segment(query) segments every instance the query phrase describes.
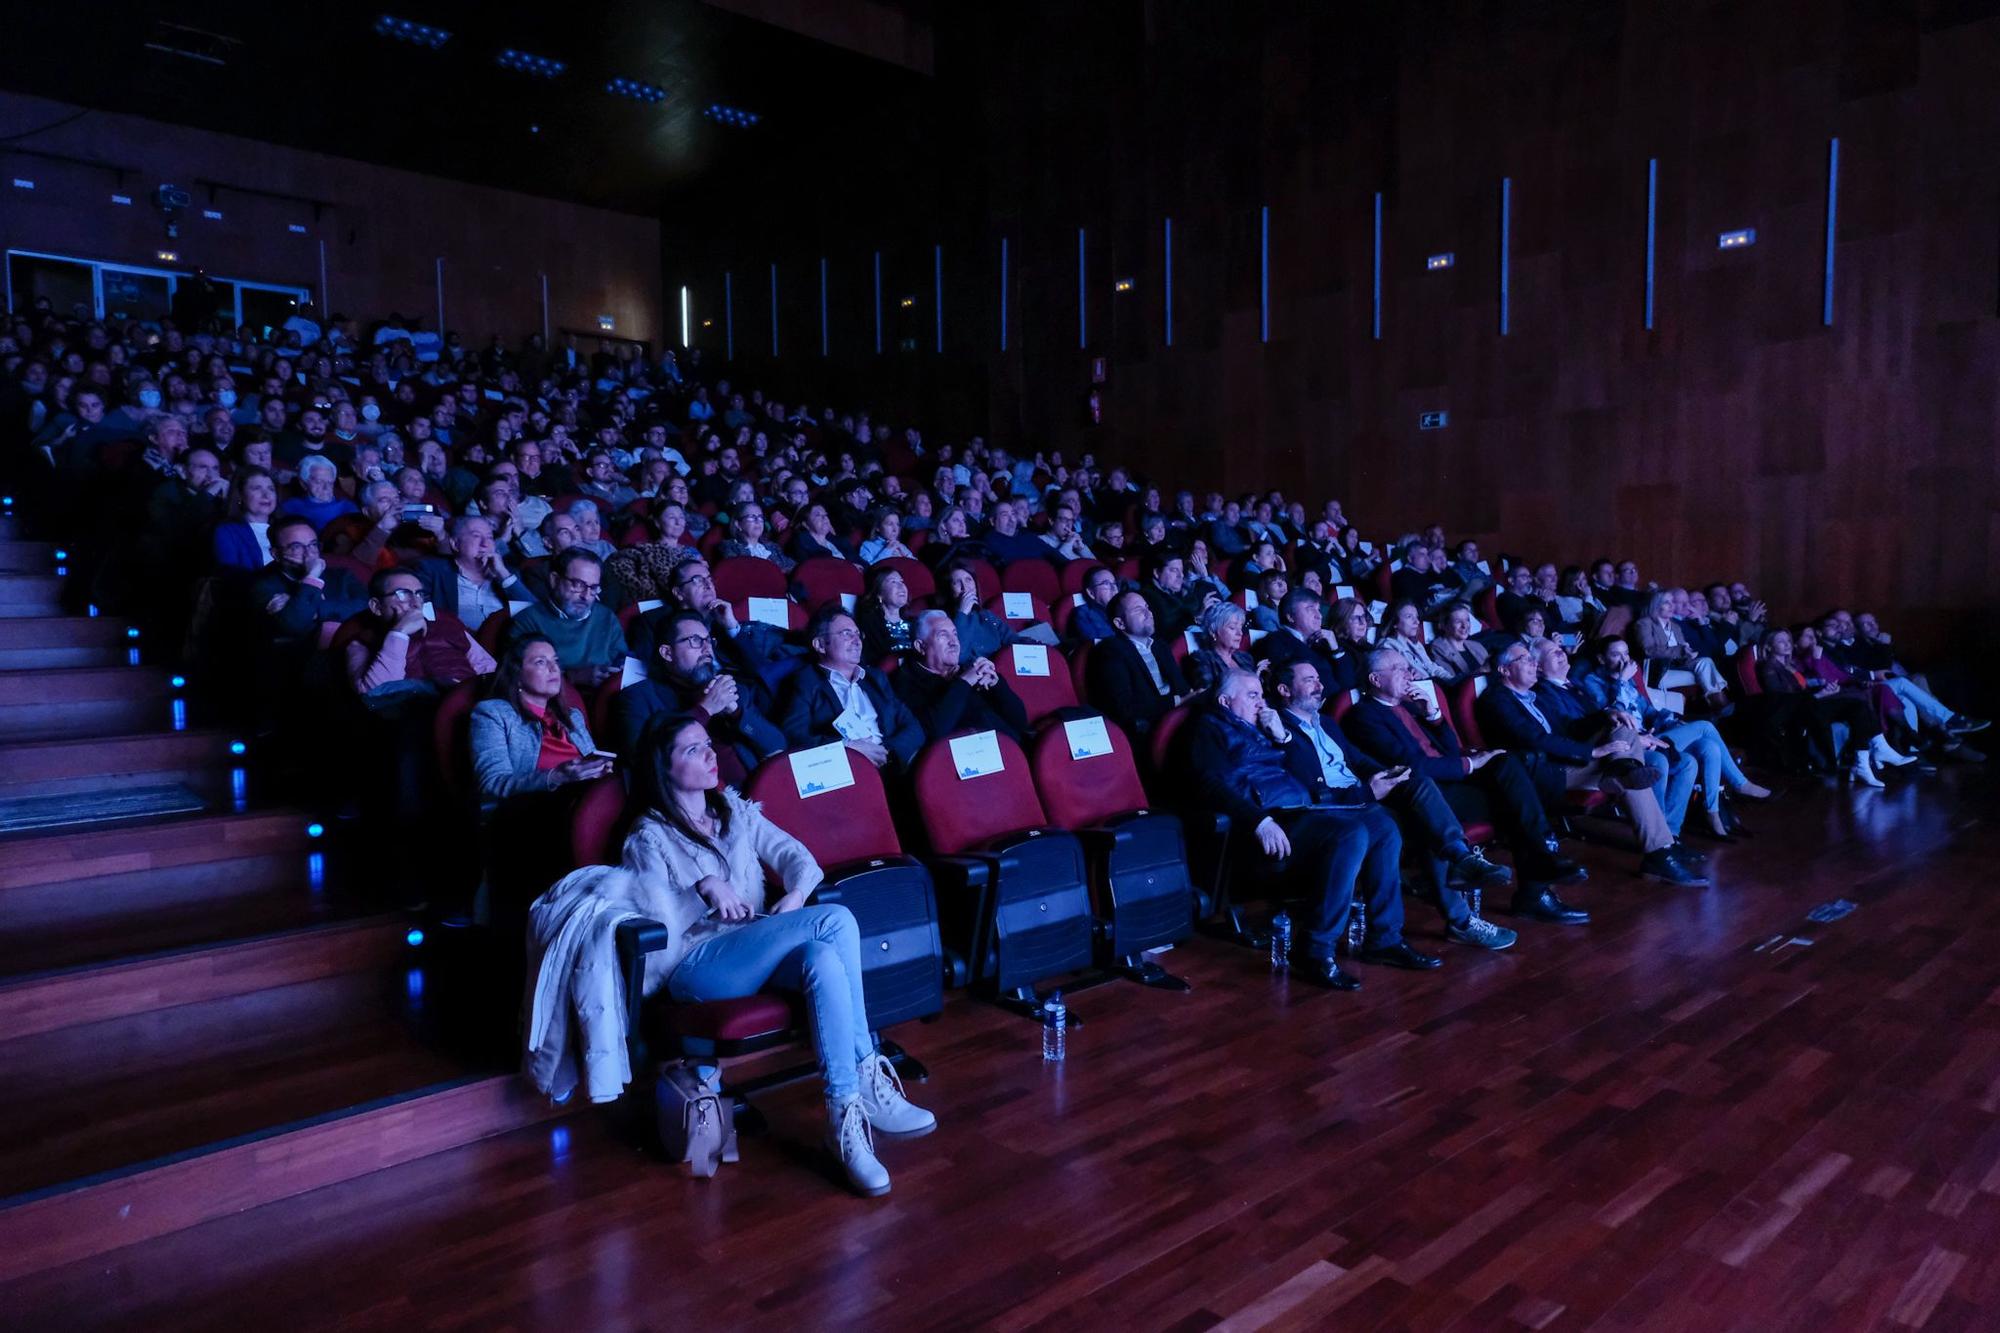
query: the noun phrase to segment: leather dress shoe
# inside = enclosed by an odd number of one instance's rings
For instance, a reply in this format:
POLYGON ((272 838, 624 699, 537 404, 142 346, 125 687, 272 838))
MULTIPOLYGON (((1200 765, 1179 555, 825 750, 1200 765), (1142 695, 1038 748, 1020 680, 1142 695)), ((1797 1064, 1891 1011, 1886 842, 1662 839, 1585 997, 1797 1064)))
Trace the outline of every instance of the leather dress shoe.
POLYGON ((1640 873, 1646 878, 1666 883, 1689 887, 1706 887, 1710 881, 1702 871, 1679 860, 1671 848, 1662 848, 1643 855, 1640 865, 1640 873))
POLYGON ((1316 985, 1329 989, 1346 992, 1358 991, 1362 985, 1361 981, 1340 967, 1335 958, 1304 960, 1294 970, 1296 975, 1316 985))
POLYGON ((1516 894, 1510 908, 1511 913, 1550 924, 1577 925, 1588 924, 1590 917, 1588 911, 1568 905, 1547 887, 1529 887, 1516 894))
POLYGON ((1477 885, 1481 887, 1494 887, 1511 883, 1514 876, 1511 870, 1486 858, 1480 850, 1475 848, 1453 862, 1449 871, 1448 882, 1453 888, 1477 885))
POLYGON ((1358 955, 1360 961, 1412 970, 1431 970, 1442 966, 1442 959, 1420 953, 1406 943, 1400 942, 1394 945, 1365 947, 1358 955))
POLYGON ((1683 864, 1696 869, 1706 865, 1708 860, 1707 855, 1688 846, 1676 839, 1668 850, 1675 859, 1683 864))
POLYGON ((1545 857, 1530 860, 1523 868, 1524 878, 1531 883, 1552 884, 1572 884, 1582 882, 1588 878, 1588 869, 1581 864, 1559 855, 1551 854, 1545 857))

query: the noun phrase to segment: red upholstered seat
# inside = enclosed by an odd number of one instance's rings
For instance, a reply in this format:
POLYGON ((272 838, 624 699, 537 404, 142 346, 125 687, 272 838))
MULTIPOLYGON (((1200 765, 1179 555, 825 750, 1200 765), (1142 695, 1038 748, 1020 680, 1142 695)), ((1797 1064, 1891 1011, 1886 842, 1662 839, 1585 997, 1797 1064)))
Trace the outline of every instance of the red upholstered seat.
POLYGON ((1757 677, 1755 648, 1749 644, 1738 651, 1733 660, 1736 679, 1739 687, 1745 697, 1755 697, 1762 693, 1761 684, 1757 677))
POLYGON ((508 628, 511 622, 511 613, 503 607, 489 615, 481 624, 474 636, 482 648, 497 660, 508 628))
POLYGON ((1022 749, 1003 734, 995 737, 1004 764, 1001 771, 974 778, 960 779, 948 738, 928 746, 918 757, 911 776, 921 821, 934 849, 944 855, 960 855, 1004 835, 1046 825, 1047 820, 1022 749))
POLYGON ((1475 597, 1473 607, 1475 614, 1483 627, 1487 630, 1498 630, 1502 628, 1497 605, 1497 589, 1490 585, 1482 589, 1475 597))
POLYGON ((1149 755, 1155 773, 1164 773, 1169 767, 1178 734, 1192 717, 1192 705, 1183 705, 1167 712, 1155 722, 1150 741, 1149 755))
POLYGON ((713 558, 714 552, 728 535, 730 529, 716 522, 706 529, 696 544, 696 549, 706 558, 713 558))
POLYGON ((1338 724, 1359 700, 1360 694, 1358 688, 1333 695, 1326 706, 1334 723, 1338 724))
POLYGON ((1078 646, 1069 660, 1069 667, 1074 695, 1081 701, 1089 698, 1087 682, 1088 678, 1087 669, 1092 648, 1091 644, 1086 643, 1078 646))
POLYGON ((963 563, 973 575, 976 581, 982 602, 988 601, 998 596, 1003 590, 999 573, 991 564, 983 560, 967 558, 962 561, 954 561, 950 563, 963 563))
POLYGON ((607 739, 611 733, 612 715, 616 697, 622 688, 623 675, 622 671, 609 676, 592 694, 588 711, 588 724, 598 748, 608 748, 607 739))
POLYGON ((1055 566, 1048 561, 1036 559, 1021 559, 1008 564, 1001 572, 1001 584, 1003 591, 1030 592, 1043 604, 1053 604, 1064 595, 1061 580, 1055 566))
POLYGON ((738 1045, 749 1042, 767 1044, 786 1039, 804 1025, 804 997, 774 993, 760 993, 736 999, 695 1003, 666 1002, 647 1005, 649 1022, 658 1021, 665 1035, 682 1041, 738 1045))
POLYGON ((861 571, 853 563, 831 556, 818 556, 803 561, 792 571, 792 578, 801 600, 810 611, 843 594, 859 597, 864 589, 861 571))
POLYGON ((1032 741, 1031 770, 1048 816, 1059 827, 1078 829, 1100 826, 1115 817, 1151 806, 1140 780, 1129 744, 1121 728, 1107 724, 1106 733, 1111 743, 1110 753, 1079 760, 1073 758, 1064 726, 1051 726, 1032 741))
POLYGON ((1095 569, 1101 567, 1100 563, 1093 560, 1084 559, 1069 562, 1063 566, 1059 572, 1060 591, 1067 596, 1082 592, 1090 573, 1095 569))
POLYGON ((1039 726, 1044 719, 1061 709, 1077 707, 1079 701, 1068 665, 1060 652, 1053 648, 1047 649, 1049 673, 1045 676, 1021 676, 1016 669, 1016 648, 1009 646, 996 655, 995 664, 1004 680, 1022 700, 1031 726, 1039 726))
POLYGON ((789 755, 781 754, 758 766, 743 790, 747 798, 761 803, 767 818, 803 843, 824 868, 869 858, 902 855, 902 848, 891 817, 881 777, 873 765, 857 757, 850 757, 853 785, 801 798, 792 773, 789 755))
POLYGON ((628 799, 622 780, 615 776, 606 776, 587 783, 572 810, 571 826, 572 863, 574 867, 618 864, 622 858, 622 841, 636 810, 628 811, 628 799))
POLYGON ((1483 675, 1456 682, 1445 688, 1446 712, 1454 727, 1463 746, 1473 750, 1482 750, 1487 748, 1476 719, 1475 707, 1477 698, 1487 685, 1489 679, 1483 675))
MULTIPOLYGON (((810 613, 805 606, 796 601, 787 600, 787 631, 803 631, 810 618, 810 613)), ((752 618, 749 607, 749 598, 732 599, 732 609, 739 623, 749 623, 752 618)))
POLYGON ((469 733, 470 712, 482 696, 484 680, 472 680, 457 686, 442 696, 433 718, 433 742, 437 768, 447 796, 454 803, 468 803, 472 799, 474 778, 471 760, 469 733))
MULTIPOLYGON (((1006 622, 1010 627, 1021 628, 1037 623, 1048 624, 1051 618, 1050 606, 1046 601, 1031 593, 1026 593, 1032 615, 1024 619, 1008 615, 1006 605, 1007 592, 985 602, 985 609, 1006 622)), ((1024 594, 1016 593, 1017 597, 1024 594)))
POLYGON ((753 556, 737 556, 724 559, 715 565, 712 575, 717 596, 731 602, 753 597, 787 597, 789 590, 786 575, 774 562, 753 556))

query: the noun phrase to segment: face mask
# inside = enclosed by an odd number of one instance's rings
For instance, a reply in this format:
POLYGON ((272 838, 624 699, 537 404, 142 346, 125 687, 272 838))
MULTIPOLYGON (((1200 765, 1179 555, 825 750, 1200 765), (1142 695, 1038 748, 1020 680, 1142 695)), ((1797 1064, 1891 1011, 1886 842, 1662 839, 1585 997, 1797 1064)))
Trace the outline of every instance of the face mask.
POLYGON ((158 389, 147 388, 140 391, 139 396, 140 405, 148 409, 158 409, 162 402, 162 395, 158 389))
POLYGON ((227 408, 232 408, 237 404, 238 396, 234 389, 224 389, 217 392, 217 405, 227 408))
POLYGON ((370 422, 376 421, 380 418, 381 410, 379 406, 373 403, 363 404, 360 414, 363 419, 370 422))

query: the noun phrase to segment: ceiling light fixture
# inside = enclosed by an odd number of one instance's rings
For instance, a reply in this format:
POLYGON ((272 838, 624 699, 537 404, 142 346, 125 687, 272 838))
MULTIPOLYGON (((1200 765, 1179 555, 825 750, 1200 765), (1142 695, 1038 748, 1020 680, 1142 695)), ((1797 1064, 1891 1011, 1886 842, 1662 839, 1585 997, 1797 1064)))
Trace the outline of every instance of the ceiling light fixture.
POLYGON ((509 48, 502 50, 496 58, 498 64, 503 67, 536 77, 554 79, 566 71, 567 67, 565 62, 509 48))
POLYGON ((449 31, 385 14, 378 17, 374 26, 376 32, 383 36, 436 50, 449 41, 452 35, 449 31))
POLYGON ((605 91, 612 94, 647 103, 659 103, 667 99, 667 90, 662 87, 642 81, 615 76, 605 84, 605 91))
POLYGON ((711 104, 703 111, 706 117, 717 122, 740 128, 749 128, 759 123, 761 117, 756 113, 719 104, 711 104))

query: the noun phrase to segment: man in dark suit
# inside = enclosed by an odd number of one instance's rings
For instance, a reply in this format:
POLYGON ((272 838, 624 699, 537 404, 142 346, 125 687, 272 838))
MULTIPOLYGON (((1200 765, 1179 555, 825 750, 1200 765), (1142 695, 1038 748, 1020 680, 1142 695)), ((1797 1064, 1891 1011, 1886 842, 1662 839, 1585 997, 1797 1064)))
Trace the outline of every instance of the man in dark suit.
POLYGON ((663 637, 647 664, 647 678, 622 688, 612 700, 621 753, 637 756, 646 725, 658 713, 686 713, 703 719, 717 744, 732 746, 745 770, 786 749, 785 735, 759 709, 754 688, 719 668, 708 618, 690 609, 677 609, 663 621, 663 637))
POLYGON ((1285 760, 1290 733, 1276 711, 1267 706, 1257 676, 1233 670, 1224 676, 1213 702, 1204 706, 1193 724, 1190 758, 1197 790, 1204 803, 1231 816, 1232 827, 1256 842, 1268 859, 1264 867, 1281 871, 1293 892, 1305 898, 1300 939, 1301 972, 1312 981, 1336 990, 1359 990, 1360 982, 1337 965, 1334 947, 1344 934, 1352 902, 1358 894, 1366 905, 1366 938, 1359 959, 1415 970, 1435 969, 1442 961, 1419 952, 1404 942, 1399 863, 1403 841, 1393 818, 1365 795, 1349 804, 1316 804, 1316 790, 1300 780, 1285 760))
POLYGON ((1588 913, 1565 904, 1553 893, 1552 884, 1578 882, 1587 877, 1583 867, 1548 851, 1549 824, 1542 802, 1522 761, 1502 751, 1463 752, 1459 738, 1429 696, 1414 689, 1408 658, 1386 647, 1371 655, 1367 689, 1362 700, 1342 718, 1340 727, 1362 751, 1378 763, 1406 765, 1435 782, 1444 799, 1461 820, 1495 822, 1512 852, 1521 878, 1510 910, 1537 920, 1562 924, 1587 924, 1588 913))
POLYGON ((1096 643, 1115 636, 1116 632, 1110 621, 1109 610, 1112 600, 1120 590, 1119 580, 1114 572, 1099 565, 1092 568, 1085 577, 1081 601, 1076 603, 1069 619, 1067 635, 1069 639, 1085 643, 1096 643))
POLYGON ((894 690, 920 722, 928 739, 934 741, 957 732, 996 730, 1018 743, 1025 743, 1029 730, 1025 706, 989 659, 982 656, 961 664, 959 639, 951 615, 933 609, 919 616, 913 633, 918 656, 899 667, 893 678, 894 690))
POLYGON ((1087 670, 1087 691, 1090 703, 1124 728, 1133 741, 1147 736, 1160 717, 1191 699, 1194 693, 1167 645, 1155 638, 1155 623, 1149 601, 1136 590, 1119 593, 1111 602, 1111 622, 1117 633, 1092 647, 1087 670))
POLYGON ((885 674, 861 662, 862 638, 854 617, 832 601, 815 614, 805 631, 811 647, 811 662, 788 676, 780 712, 782 730, 789 746, 799 748, 842 742, 878 767, 907 771, 926 739, 921 724, 893 690, 885 674))
POLYGON ((729 602, 718 595, 707 563, 699 558, 681 562, 672 572, 665 605, 633 619, 626 634, 632 656, 651 662, 668 617, 678 610, 692 610, 708 619, 718 665, 742 686, 755 690, 759 709, 769 709, 772 700, 762 674, 781 658, 797 656, 797 648, 785 646, 781 630, 758 621, 740 622, 729 602))
POLYGON ((1296 661, 1272 672, 1271 686, 1290 736, 1284 744, 1288 768, 1314 792, 1315 804, 1378 803, 1388 808, 1408 839, 1413 835, 1446 870, 1438 879, 1438 906, 1451 939, 1475 947, 1504 950, 1516 941, 1515 933, 1473 916, 1462 887, 1495 887, 1513 881, 1512 872, 1490 861, 1468 843, 1463 826, 1433 780, 1405 766, 1378 765, 1351 745, 1338 727, 1321 715, 1325 697, 1317 674, 1308 662, 1296 661))
POLYGON ((1333 635, 1323 627, 1323 606, 1316 596, 1304 588, 1290 590, 1279 604, 1280 628, 1267 635, 1257 646, 1257 655, 1276 670, 1297 661, 1310 661, 1319 673, 1324 693, 1331 698, 1356 687, 1361 670, 1354 653, 1343 653, 1333 635))
POLYGON ((1479 720, 1484 737, 1523 757, 1545 801, 1559 798, 1562 791, 1595 784, 1609 796, 1622 797, 1642 844, 1641 874, 1662 882, 1700 887, 1708 881, 1674 855, 1672 833, 1651 788, 1659 774, 1643 760, 1637 730, 1603 713, 1561 721, 1544 711, 1534 691, 1540 672, 1534 653, 1522 642, 1508 643, 1495 658, 1496 683, 1478 701, 1479 720))
POLYGON ((1186 585, 1184 560, 1172 550, 1160 549, 1147 556, 1142 567, 1142 593, 1150 609, 1159 635, 1169 641, 1191 627, 1204 606, 1203 602, 1189 596, 1186 585))

